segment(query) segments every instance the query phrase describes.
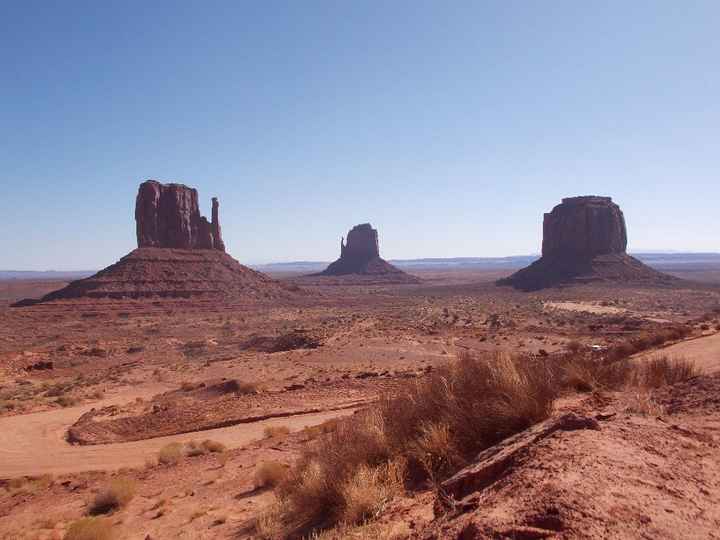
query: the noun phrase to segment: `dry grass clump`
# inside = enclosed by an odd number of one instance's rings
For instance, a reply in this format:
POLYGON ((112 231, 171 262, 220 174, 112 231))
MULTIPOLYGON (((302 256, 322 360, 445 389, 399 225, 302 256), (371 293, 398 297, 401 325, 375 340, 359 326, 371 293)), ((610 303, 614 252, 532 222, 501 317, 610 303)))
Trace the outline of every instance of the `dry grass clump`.
POLYGON ((192 457, 203 455, 210 453, 223 453, 227 448, 220 442, 207 439, 199 443, 198 441, 192 440, 186 443, 184 449, 185 455, 192 457))
POLYGON ((618 360, 626 358, 634 354, 656 347, 658 347, 668 342, 684 339, 692 333, 692 327, 684 325, 678 325, 657 330, 653 332, 647 332, 643 333, 629 341, 615 346, 610 349, 608 356, 614 360, 618 360))
POLYGON ((64 537, 64 540, 112 540, 116 538, 116 534, 112 527, 112 523, 107 519, 92 517, 87 517, 73 522, 69 527, 64 537))
POLYGON ((259 393, 261 389, 259 385, 255 383, 245 382, 239 381, 235 381, 236 385, 235 392, 238 395, 248 395, 255 394, 259 393))
POLYGON ((673 359, 663 356, 648 360, 634 360, 627 358, 616 360, 612 358, 600 358, 589 355, 566 355, 557 361, 554 376, 558 378, 558 384, 560 388, 571 389, 581 392, 588 392, 600 389, 611 390, 618 390, 625 387, 648 388, 657 388, 686 380, 697 375, 698 371, 691 362, 684 359, 673 359))
POLYGON ((632 364, 628 359, 616 360, 609 358, 599 358, 589 354, 584 355, 565 355, 557 361, 554 375, 560 388, 571 389, 580 392, 589 392, 599 389, 618 389, 624 386, 631 375, 633 368, 632 364))
POLYGON ((699 371, 692 362, 682 358, 678 359, 671 359, 666 356, 660 356, 652 359, 640 362, 636 365, 633 372, 631 384, 635 386, 647 388, 658 388, 666 385, 670 385, 687 380, 698 375, 699 371))
POLYGON ((136 488, 135 482, 131 479, 127 478, 117 478, 110 481, 95 497, 88 509, 89 514, 94 515, 105 514, 116 510, 127 505, 131 501, 134 496, 136 488))
POLYGON ((664 412, 663 407, 654 400, 649 390, 645 389, 637 389, 628 395, 627 402, 626 412, 648 416, 661 416, 664 412))
POLYGON ((403 491, 404 461, 398 460, 382 466, 373 468, 363 465, 358 468, 354 475, 346 480, 341 490, 343 504, 340 510, 339 522, 347 524, 359 524, 375 517, 381 512, 385 504, 403 491))
POLYGON ((259 489, 267 487, 276 487, 287 478, 288 472, 288 467, 280 462, 274 461, 260 463, 255 472, 254 479, 255 488, 259 489))
POLYGON ((342 523, 356 523, 372 517, 406 484, 413 485, 426 480, 439 480, 448 475, 477 452, 549 416, 556 393, 551 375, 544 363, 501 355, 477 359, 467 356, 436 370, 425 379, 410 381, 403 388, 381 398, 379 404, 351 418, 337 422, 335 429, 317 440, 313 447, 306 449, 276 490, 280 503, 275 515, 267 515, 259 523, 258 530, 265 528, 264 534, 281 529, 280 537, 299 537, 342 523))
POLYGON ((203 449, 210 453, 221 453, 226 451, 225 445, 217 441, 209 440, 211 439, 207 439, 202 442, 203 449))
POLYGON ((8 480, 5 485, 6 490, 14 493, 23 494, 32 494, 46 489, 53 485, 54 481, 53 476, 48 474, 35 477, 16 477, 8 480))
POLYGON ((431 458, 444 467, 452 468, 454 457, 467 458, 509 436, 549 416, 556 393, 548 363, 529 359, 499 354, 478 359, 465 355, 455 363, 438 369, 427 379, 412 382, 396 393, 381 400, 380 408, 387 444, 394 454, 426 459, 431 458), (436 444, 445 439, 447 444, 436 444))
POLYGON ((173 465, 179 462, 183 455, 182 448, 183 450, 182 444, 175 442, 167 445, 162 448, 158 453, 158 463, 165 465, 173 465))
POLYGON ((194 440, 185 443, 184 452, 186 456, 193 457, 206 454, 206 451, 202 444, 194 440))
POLYGON ((337 427, 339 420, 337 419, 330 419, 320 424, 313 426, 305 426, 301 432, 304 437, 304 440, 307 441, 315 439, 322 435, 325 435, 335 430, 337 427))
POLYGON ((269 439, 279 439, 284 438, 290 434, 290 429, 286 426, 267 426, 264 430, 264 438, 269 439))
POLYGON ((75 405, 79 403, 79 399, 73 396, 65 395, 61 395, 56 399, 56 403, 63 407, 70 407, 75 405))

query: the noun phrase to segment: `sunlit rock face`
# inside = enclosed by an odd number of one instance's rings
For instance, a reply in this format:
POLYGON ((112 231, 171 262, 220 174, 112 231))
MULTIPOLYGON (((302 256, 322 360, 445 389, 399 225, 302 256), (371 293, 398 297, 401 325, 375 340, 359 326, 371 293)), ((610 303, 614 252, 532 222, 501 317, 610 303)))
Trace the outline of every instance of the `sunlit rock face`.
POLYGON ((219 203, 215 197, 212 201, 212 223, 200 214, 197 190, 184 185, 175 183, 163 184, 154 180, 149 180, 139 185, 135 208, 136 230, 138 247, 154 247, 188 249, 214 249, 225 251, 219 220, 219 203))

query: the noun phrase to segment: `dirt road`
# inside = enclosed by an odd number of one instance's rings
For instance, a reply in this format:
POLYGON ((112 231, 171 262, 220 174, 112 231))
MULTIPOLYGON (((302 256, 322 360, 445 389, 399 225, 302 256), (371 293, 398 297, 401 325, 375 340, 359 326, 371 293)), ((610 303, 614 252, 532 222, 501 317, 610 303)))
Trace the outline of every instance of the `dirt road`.
POLYGON ((211 430, 133 442, 90 446, 72 446, 65 441, 66 429, 82 414, 92 408, 131 401, 138 397, 146 398, 168 389, 155 384, 136 388, 133 392, 113 396, 99 403, 4 418, 0 418, 0 478, 8 478, 26 475, 63 474, 94 470, 105 470, 141 466, 161 448, 171 442, 182 442, 194 439, 212 439, 223 443, 229 448, 240 447, 261 437, 266 426, 283 425, 294 431, 307 426, 319 424, 331 418, 352 414, 353 410, 340 410, 273 419, 211 430))

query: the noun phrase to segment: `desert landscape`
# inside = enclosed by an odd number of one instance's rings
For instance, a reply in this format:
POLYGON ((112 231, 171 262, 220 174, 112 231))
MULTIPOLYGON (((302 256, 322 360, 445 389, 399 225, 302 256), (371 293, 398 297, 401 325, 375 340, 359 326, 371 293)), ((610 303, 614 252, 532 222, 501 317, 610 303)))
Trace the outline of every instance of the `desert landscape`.
POLYGON ((0 216, 0 540, 720 540, 720 137, 719 2, 595 2, 246 0, 58 1, 2 0, 0 14, 0 216))
POLYGON ((197 191, 182 185, 147 182, 140 186, 136 203, 137 249, 93 276, 70 282, 26 279, 6 280, 0 339, 0 537, 8 539, 319 538, 714 538, 720 524, 720 423, 720 280, 694 281, 660 272, 624 254, 627 234, 621 210, 608 199, 589 197, 566 200, 546 217, 543 257, 528 270, 415 268, 410 275, 380 259, 378 232, 368 224, 352 230, 329 271, 305 275, 286 271, 272 277, 244 267, 224 252, 216 198, 211 224, 199 215, 197 191))

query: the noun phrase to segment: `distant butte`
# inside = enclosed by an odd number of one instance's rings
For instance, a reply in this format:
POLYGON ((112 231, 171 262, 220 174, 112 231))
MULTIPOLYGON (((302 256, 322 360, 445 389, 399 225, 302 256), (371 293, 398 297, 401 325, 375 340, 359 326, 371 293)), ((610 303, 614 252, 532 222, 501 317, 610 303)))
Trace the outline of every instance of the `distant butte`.
POLYGON ((347 241, 342 237, 340 244, 340 258, 328 266, 319 276, 356 276, 368 278, 374 278, 384 282, 401 283, 410 283, 419 282, 418 278, 410 275, 397 268, 380 257, 378 231, 368 223, 354 226, 347 234, 347 241))
MULTIPOLYGON (((140 184, 136 200, 135 216, 138 247, 114 264, 87 278, 71 282, 64 288, 45 295, 39 302, 87 298, 92 299, 190 298, 206 297, 233 298, 237 300, 265 300, 292 296, 299 292, 298 286, 286 285, 243 265, 226 253, 219 221, 219 204, 217 198, 212 198, 212 215, 210 222, 199 213, 197 189, 174 183, 164 184, 154 180, 149 180, 140 184)), ((38 300, 21 300, 16 306, 35 304, 38 300)))
POLYGON ((501 285, 509 285, 522 290, 536 290, 565 283, 596 281, 671 283, 678 280, 652 269, 626 253, 627 233, 624 215, 619 207, 610 197, 590 196, 565 198, 548 213, 544 214, 543 227, 542 257, 529 266, 497 282, 501 285))

